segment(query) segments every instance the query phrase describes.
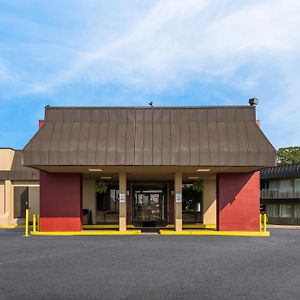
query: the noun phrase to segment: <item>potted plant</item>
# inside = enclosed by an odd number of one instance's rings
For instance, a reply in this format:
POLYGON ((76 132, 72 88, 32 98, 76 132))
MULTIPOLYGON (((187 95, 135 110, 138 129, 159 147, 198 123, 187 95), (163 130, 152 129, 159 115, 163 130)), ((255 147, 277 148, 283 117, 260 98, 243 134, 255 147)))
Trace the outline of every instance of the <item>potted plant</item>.
POLYGON ((105 182, 101 181, 100 181, 96 183, 96 192, 100 194, 105 193, 106 193, 107 189, 107 186, 105 182))

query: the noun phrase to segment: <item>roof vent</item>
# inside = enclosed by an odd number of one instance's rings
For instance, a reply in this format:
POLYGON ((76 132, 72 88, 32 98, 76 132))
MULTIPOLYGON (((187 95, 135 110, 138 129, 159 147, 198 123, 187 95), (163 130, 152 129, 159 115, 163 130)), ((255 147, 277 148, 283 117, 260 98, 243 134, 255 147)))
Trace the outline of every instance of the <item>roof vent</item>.
POLYGON ((258 99, 256 98, 253 98, 249 99, 249 102, 250 106, 254 106, 258 105, 258 99))

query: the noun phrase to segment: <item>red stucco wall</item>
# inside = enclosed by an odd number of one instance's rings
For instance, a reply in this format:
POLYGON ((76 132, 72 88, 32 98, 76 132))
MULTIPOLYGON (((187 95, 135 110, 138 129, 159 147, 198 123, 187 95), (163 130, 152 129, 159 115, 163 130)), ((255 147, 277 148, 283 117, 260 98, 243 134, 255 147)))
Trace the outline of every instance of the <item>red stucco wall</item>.
POLYGON ((230 173, 218 174, 217 179, 217 224, 218 230, 227 231, 259 231, 260 198, 260 172, 255 172, 253 173, 236 173, 232 174, 230 173))
POLYGON ((79 174, 53 173, 40 172, 40 231, 78 231, 82 229, 81 215, 82 209, 82 196, 81 175, 79 174))

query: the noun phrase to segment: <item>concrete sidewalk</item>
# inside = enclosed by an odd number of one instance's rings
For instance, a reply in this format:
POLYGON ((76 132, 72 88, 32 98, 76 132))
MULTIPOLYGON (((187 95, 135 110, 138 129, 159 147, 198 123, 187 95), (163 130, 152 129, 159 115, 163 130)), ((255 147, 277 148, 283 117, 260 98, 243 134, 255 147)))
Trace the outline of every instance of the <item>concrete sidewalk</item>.
POLYGON ((267 228, 270 229, 300 229, 300 226, 294 225, 279 225, 267 224, 267 228))

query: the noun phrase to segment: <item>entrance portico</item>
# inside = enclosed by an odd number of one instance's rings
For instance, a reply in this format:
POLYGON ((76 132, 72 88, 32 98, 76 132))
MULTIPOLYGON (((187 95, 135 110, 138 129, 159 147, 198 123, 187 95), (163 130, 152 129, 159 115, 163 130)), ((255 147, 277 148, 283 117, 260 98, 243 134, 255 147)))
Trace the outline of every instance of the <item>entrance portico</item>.
MULTIPOLYGON (((81 230, 82 209, 90 209, 92 224, 118 224, 119 231, 126 231, 129 224, 140 227, 162 227, 172 224, 176 231, 181 231, 183 224, 199 222, 205 225, 213 225, 218 223, 220 229, 233 221, 236 223, 246 227, 247 220, 251 219, 250 210, 244 210, 244 206, 229 205, 221 206, 225 200, 234 202, 238 199, 251 198, 252 204, 255 198, 259 209, 259 196, 252 192, 253 187, 249 175, 256 173, 248 172, 239 168, 234 173, 229 169, 225 172, 224 168, 212 168, 199 171, 199 168, 189 167, 176 168, 166 167, 118 167, 95 166, 86 168, 80 167, 72 168, 73 173, 67 173, 63 170, 71 167, 63 167, 57 168, 55 173, 53 169, 41 172, 41 229, 44 231, 56 229, 60 231, 71 230, 81 230), (202 182, 203 190, 199 196, 199 200, 197 205, 188 210, 186 206, 190 200, 184 192, 185 188, 197 182, 202 182), (228 190, 229 186, 235 187, 235 194, 241 196, 231 199, 228 194, 224 196, 216 193, 220 185, 222 191, 228 190), (107 192, 99 195, 96 191, 96 184, 99 180, 107 185, 107 192), (224 217, 224 210, 232 211, 231 219, 224 217), (72 202, 73 214, 68 208, 72 202), (244 212, 246 213, 239 223, 238 220, 244 212), (239 185, 234 184, 240 179, 239 185), (224 186, 225 179, 228 186, 224 186)), ((255 216, 253 229, 259 226, 255 216)), ((241 204, 246 200, 239 200, 241 204)), ((231 230, 240 229, 239 226, 231 230)))
POLYGON ((275 161, 275 150, 256 124, 255 107, 162 107, 158 108, 112 107, 81 107, 77 108, 59 107, 46 107, 44 124, 24 149, 24 165, 41 170, 41 178, 41 230, 82 230, 82 208, 92 211, 92 223, 119 223, 119 231, 126 231, 127 225, 137 223, 143 226, 169 224, 173 224, 176 231, 181 231, 184 223, 193 221, 205 224, 217 224, 219 230, 259 230, 259 170, 264 167, 273 165, 275 161), (103 182, 107 187, 107 191, 96 193, 96 182, 103 182), (195 197, 195 183, 204 187, 195 197))

